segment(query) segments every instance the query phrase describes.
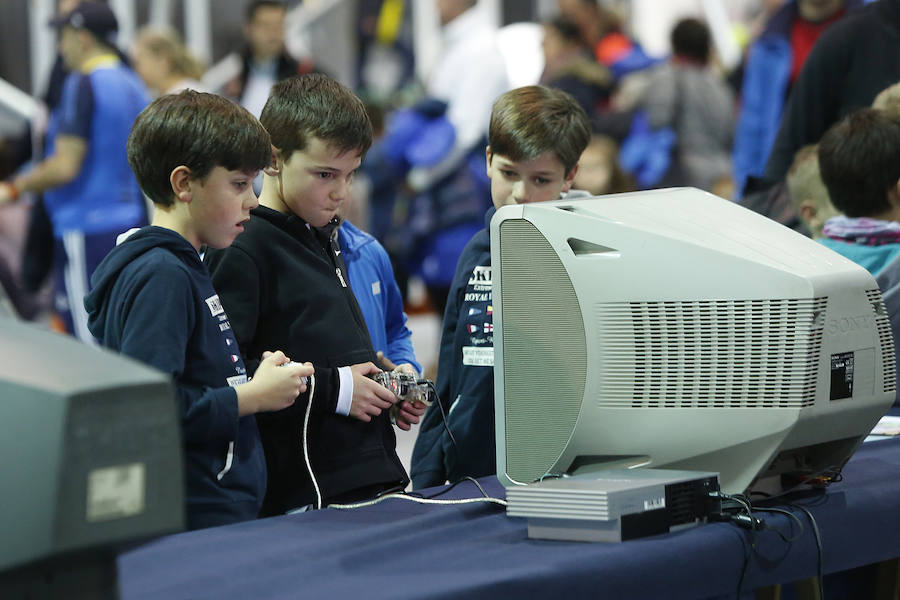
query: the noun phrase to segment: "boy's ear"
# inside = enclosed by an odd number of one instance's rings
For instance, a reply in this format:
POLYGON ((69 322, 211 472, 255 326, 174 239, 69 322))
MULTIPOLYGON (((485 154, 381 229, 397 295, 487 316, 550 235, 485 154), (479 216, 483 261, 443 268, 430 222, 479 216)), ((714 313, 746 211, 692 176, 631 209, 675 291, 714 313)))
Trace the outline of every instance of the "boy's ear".
POLYGON ((271 148, 272 152, 271 160, 269 165, 262 170, 267 175, 272 176, 276 176, 280 173, 282 165, 281 157, 281 153, 276 147, 272 146, 271 148))
POLYGON ((191 191, 191 172, 188 166, 180 165, 170 173, 170 182, 173 193, 177 200, 184 202, 190 202, 192 198, 191 191))
POLYGON ((486 156, 486 164, 487 174, 490 179, 490 170, 492 158, 492 154, 490 145, 488 145, 485 150, 486 156))
POLYGON ((807 198, 802 200, 799 207, 799 212, 801 219, 807 224, 811 223, 816 218, 818 211, 817 207, 813 200, 807 198))
POLYGON ((568 192, 572 186, 579 167, 577 162, 570 171, 566 174, 562 189, 562 192, 568 192))

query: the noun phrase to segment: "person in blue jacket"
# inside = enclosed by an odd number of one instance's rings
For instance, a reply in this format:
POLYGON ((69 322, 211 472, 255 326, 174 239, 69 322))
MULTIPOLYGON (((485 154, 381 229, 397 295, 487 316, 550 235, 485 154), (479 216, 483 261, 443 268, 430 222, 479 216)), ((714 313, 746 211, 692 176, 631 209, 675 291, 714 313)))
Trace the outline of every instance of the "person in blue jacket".
POLYGON ((385 358, 391 362, 384 365, 392 368, 398 367, 421 375, 422 367, 416 360, 411 338, 411 332, 406 325, 407 317, 403 310, 403 300, 398 286, 394 278, 392 266, 386 250, 373 236, 359 229, 346 219, 336 230, 339 246, 342 251, 350 284, 362 312, 374 348, 381 356, 383 362, 385 358))
POLYGON ((191 91, 160 97, 138 116, 128 142, 128 161, 155 208, 152 224, 129 235, 105 257, 92 276, 93 291, 83 300, 91 333, 105 346, 162 370, 173 377, 184 436, 187 525, 191 530, 256 518, 266 490, 266 464, 254 413, 287 409, 307 387, 301 378, 313 374, 312 365, 290 364, 283 352, 265 353, 250 382, 229 320, 199 254, 204 246, 221 247, 229 246, 249 219, 249 210, 259 204, 251 186, 257 171, 268 164, 272 154, 269 135, 249 112, 222 97, 191 91))
POLYGON ((123 62, 114 41, 119 25, 108 5, 98 2, 80 2, 76 7, 52 22, 60 31, 59 52, 69 73, 64 81, 61 100, 48 119, 46 157, 27 172, 0 186, 0 205, 13 201, 23 192, 42 192, 55 237, 53 255, 54 299, 54 328, 75 335, 84 342, 95 343, 87 329, 87 320, 82 303, 92 271, 115 243, 116 236, 124 230, 147 224, 147 211, 143 197, 125 158, 126 141, 134 119, 150 100, 141 79, 123 62))
POLYGON ((777 133, 788 94, 809 52, 820 34, 847 11, 863 4, 863 0, 829 0, 825 2, 812 2, 808 0, 790 0, 774 13, 766 23, 762 32, 749 48, 743 74, 739 113, 732 158, 736 193, 740 194, 748 177, 761 177, 777 133))
POLYGON ((572 96, 562 91, 539 86, 527 86, 509 91, 499 97, 492 109, 486 154, 493 206, 486 214, 485 227, 468 242, 458 262, 443 319, 436 387, 438 399, 427 409, 413 451, 410 473, 414 489, 454 482, 466 476, 479 477, 496 473, 494 420, 493 333, 492 276, 489 227, 495 209, 508 205, 552 200, 569 191, 576 173, 578 160, 590 139, 591 131, 589 117, 572 96))

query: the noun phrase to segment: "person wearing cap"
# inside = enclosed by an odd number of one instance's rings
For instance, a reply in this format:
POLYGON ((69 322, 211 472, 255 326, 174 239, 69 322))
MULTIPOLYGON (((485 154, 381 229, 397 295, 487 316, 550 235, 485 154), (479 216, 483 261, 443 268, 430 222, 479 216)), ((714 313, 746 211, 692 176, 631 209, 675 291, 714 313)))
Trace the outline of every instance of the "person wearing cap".
POLYGON ((51 113, 48 125, 46 157, 27 172, 0 184, 0 205, 13 202, 24 192, 42 192, 54 231, 54 327, 89 343, 95 342, 88 330, 83 303, 91 273, 114 245, 119 232, 147 224, 146 204, 126 159, 126 140, 136 116, 150 102, 147 90, 136 74, 124 63, 114 41, 118 28, 116 17, 107 5, 93 1, 83 1, 69 12, 52 22, 60 30, 59 51, 70 73, 64 83, 61 101, 51 113))

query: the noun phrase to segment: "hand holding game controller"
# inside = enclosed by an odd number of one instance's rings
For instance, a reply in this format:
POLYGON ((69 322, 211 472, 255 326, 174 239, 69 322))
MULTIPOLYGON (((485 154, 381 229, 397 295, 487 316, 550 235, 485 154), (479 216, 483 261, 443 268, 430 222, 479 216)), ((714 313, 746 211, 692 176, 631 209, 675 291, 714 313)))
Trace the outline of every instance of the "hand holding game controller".
POLYGON ((396 395, 399 401, 389 409, 389 414, 392 422, 404 430, 409 430, 412 424, 418 423, 420 417, 425 411, 420 407, 414 407, 416 402, 420 402, 427 407, 432 403, 432 390, 433 384, 427 380, 419 378, 416 374, 399 370, 384 371, 373 374, 372 379, 379 383, 396 395))
MULTIPOLYGON (((303 365, 303 363, 299 363, 294 361, 288 361, 278 366, 282 367, 299 365, 303 365)), ((308 385, 309 383, 309 377, 307 376, 302 376, 301 379, 304 384, 308 385)))

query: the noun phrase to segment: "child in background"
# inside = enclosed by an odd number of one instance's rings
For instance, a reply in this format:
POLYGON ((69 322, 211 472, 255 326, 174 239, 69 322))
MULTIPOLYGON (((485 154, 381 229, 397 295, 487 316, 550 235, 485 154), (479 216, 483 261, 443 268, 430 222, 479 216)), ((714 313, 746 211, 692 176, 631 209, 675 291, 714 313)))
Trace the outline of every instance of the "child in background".
POLYGON ((840 214, 831 203, 829 196, 821 177, 817 153, 818 145, 810 144, 800 149, 797 153, 793 163, 787 174, 786 181, 790 201, 794 209, 809 230, 814 240, 822 237, 822 228, 827 220, 840 214))
POLYGON ((618 162, 618 146, 613 139, 607 136, 594 134, 578 161, 578 170, 574 179, 573 188, 579 190, 583 190, 593 195, 599 195, 620 193, 632 191, 636 189, 633 179, 622 170, 618 162))

